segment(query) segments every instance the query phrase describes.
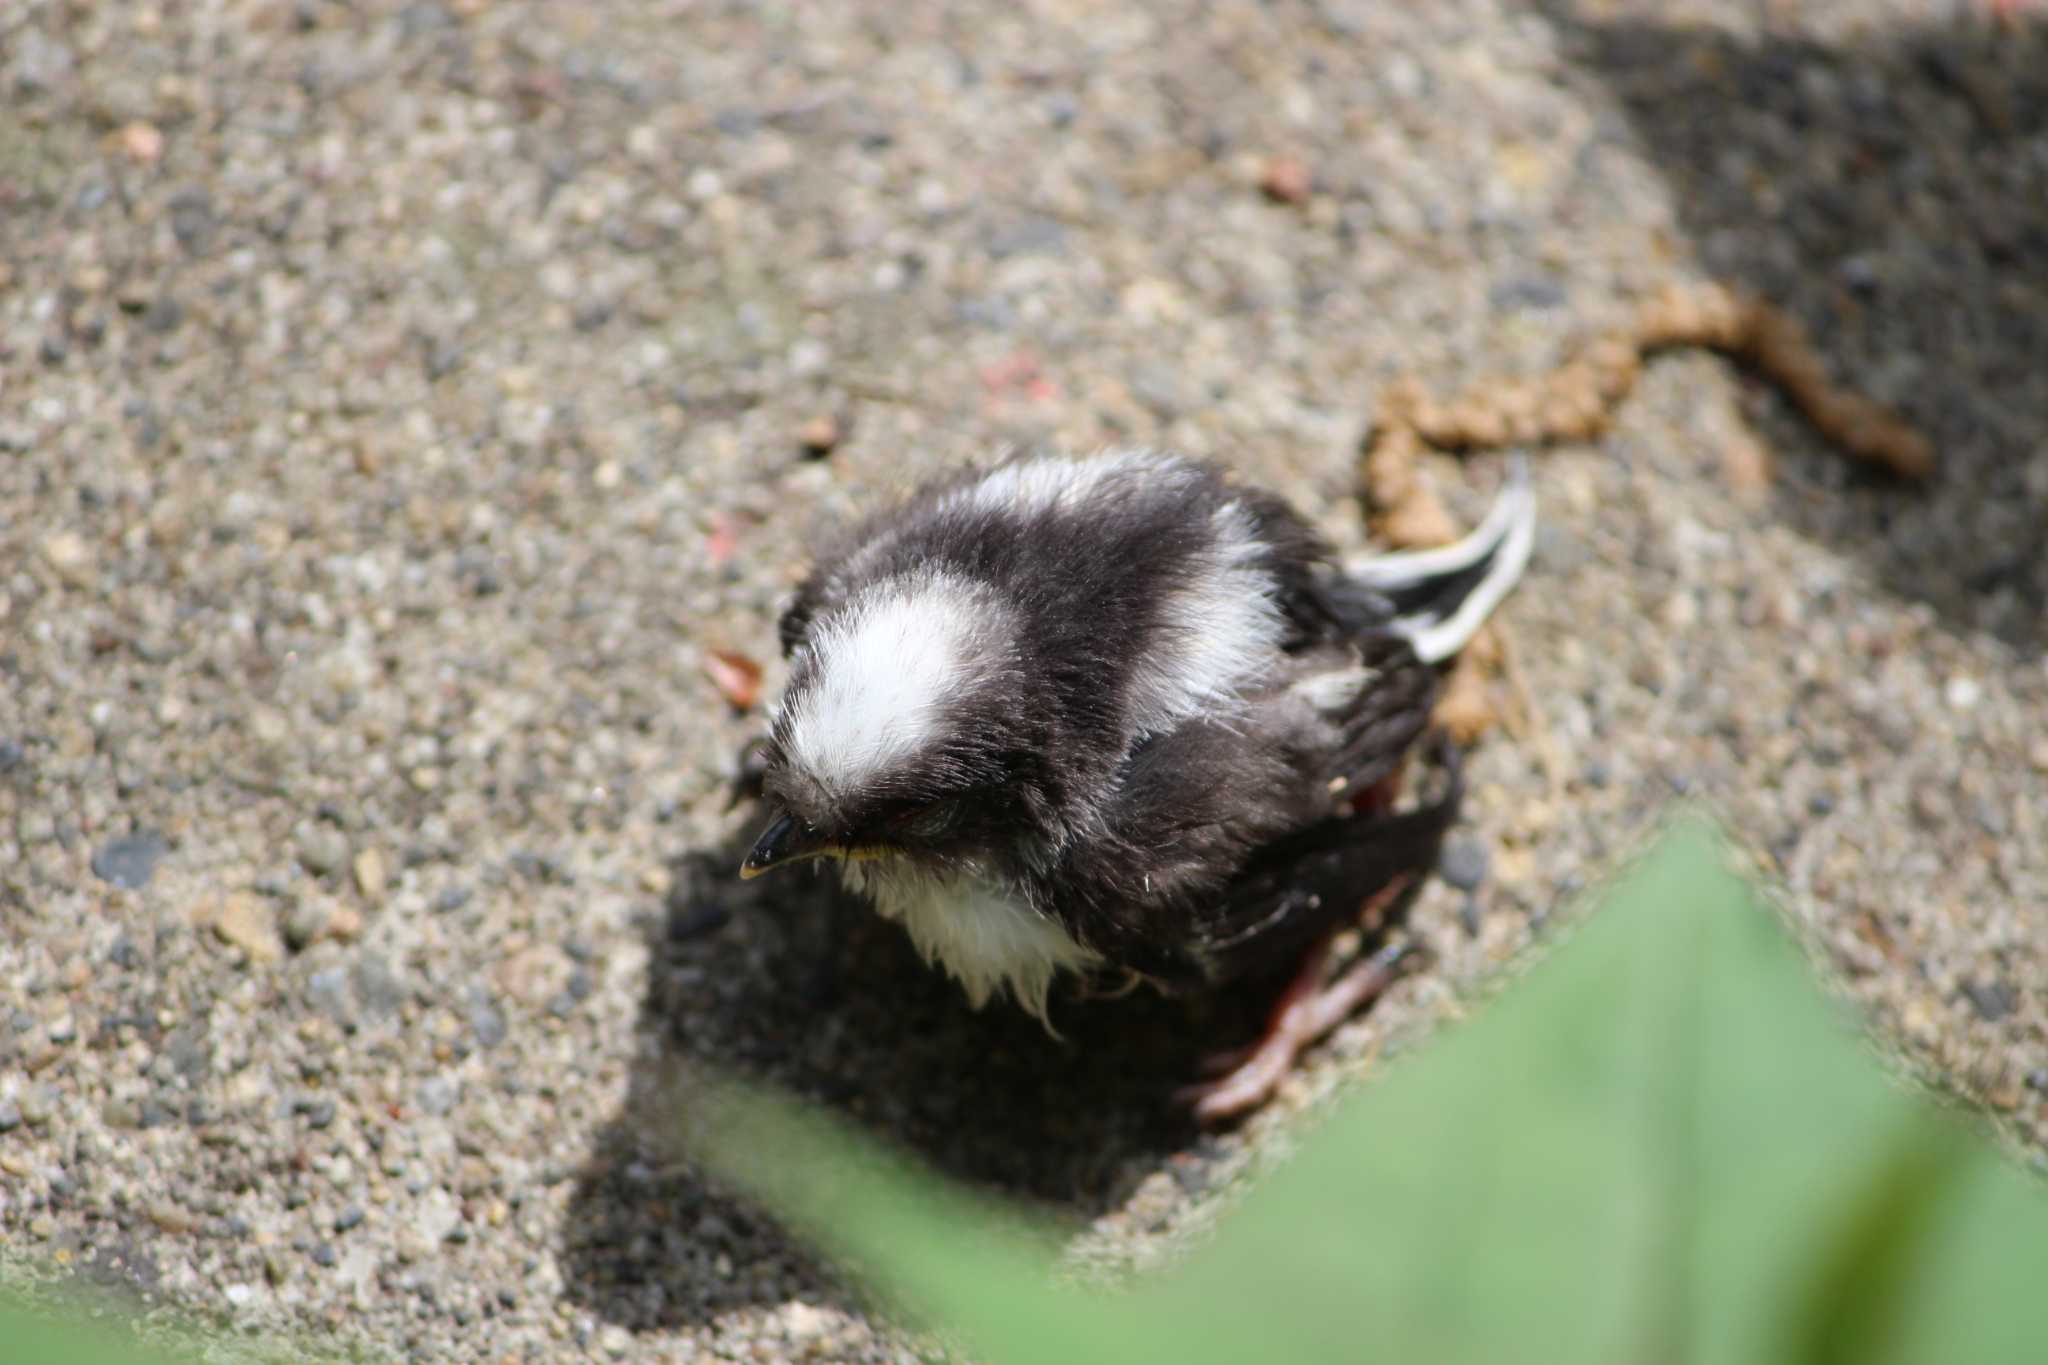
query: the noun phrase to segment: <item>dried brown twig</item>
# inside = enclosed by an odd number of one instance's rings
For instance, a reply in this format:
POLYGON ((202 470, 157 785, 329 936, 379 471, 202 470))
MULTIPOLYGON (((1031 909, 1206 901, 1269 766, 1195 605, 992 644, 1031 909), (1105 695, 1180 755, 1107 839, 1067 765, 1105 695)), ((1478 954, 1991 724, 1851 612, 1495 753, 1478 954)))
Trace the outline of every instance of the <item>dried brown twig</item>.
MULTIPOLYGON (((1364 451, 1363 478, 1375 530, 1394 549, 1446 544, 1458 536, 1459 526, 1418 472, 1425 448, 1454 452, 1587 441, 1605 433, 1619 404, 1636 386, 1645 358, 1662 349, 1698 347, 1719 351, 1747 364, 1777 385, 1815 428, 1844 454, 1908 478, 1927 478, 1935 467, 1934 451, 1926 438, 1892 410, 1832 383, 1802 326, 1776 306, 1720 285, 1671 286, 1642 304, 1628 327, 1596 339, 1549 375, 1479 386, 1441 404, 1411 377, 1397 380, 1385 390, 1364 451)), ((1447 681, 1437 720, 1462 740, 1488 729, 1497 715, 1481 672, 1487 654, 1499 656, 1501 646, 1481 632, 1447 681)))

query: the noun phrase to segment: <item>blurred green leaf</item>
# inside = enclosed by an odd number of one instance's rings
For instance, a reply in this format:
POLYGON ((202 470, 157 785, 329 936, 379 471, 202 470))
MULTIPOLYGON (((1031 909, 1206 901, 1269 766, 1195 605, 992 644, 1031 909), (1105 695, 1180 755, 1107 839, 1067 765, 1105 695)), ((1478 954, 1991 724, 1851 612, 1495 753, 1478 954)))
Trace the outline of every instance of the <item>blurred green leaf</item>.
POLYGON ((112 1327, 93 1321, 91 1308, 79 1301, 59 1309, 26 1303, 0 1291, 0 1360, 10 1365, 193 1365, 201 1357, 187 1352, 174 1352, 144 1347, 126 1327, 112 1327))
POLYGON ((0 1365, 209 1365, 363 1365, 382 1358, 363 1343, 329 1335, 319 1340, 291 1340, 230 1330, 221 1319, 201 1317, 171 1304, 147 1307, 134 1300, 104 1293, 81 1283, 32 1274, 23 1257, 0 1257, 0 1365))
POLYGON ((1624 879, 1574 939, 1477 1015, 1354 1098, 1178 1268, 1114 1294, 1055 1284, 1046 1233, 889 1155, 820 1116, 750 1092, 706 1094, 695 1145, 708 1163, 775 1206, 917 1316, 955 1329, 984 1357, 1001 1363, 1123 1361, 1659 1362, 1663 1365, 1795 1362, 1889 1364, 2048 1360, 2048 1300, 2030 1282, 2048 1262, 2048 1211, 2041 1192, 1981 1141, 1890 1081, 1807 977, 1797 950, 1736 876, 1703 826, 1682 825, 1624 879))

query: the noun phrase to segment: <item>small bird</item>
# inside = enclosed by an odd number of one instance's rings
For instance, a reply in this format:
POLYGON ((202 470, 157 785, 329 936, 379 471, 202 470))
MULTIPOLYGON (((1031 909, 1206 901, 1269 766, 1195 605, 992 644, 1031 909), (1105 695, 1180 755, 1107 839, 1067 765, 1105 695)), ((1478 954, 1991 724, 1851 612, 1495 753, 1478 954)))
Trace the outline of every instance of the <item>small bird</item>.
POLYGON ((1311 525, 1274 495, 1236 484, 1215 466, 1166 453, 1118 449, 1083 459, 1027 454, 940 481, 861 525, 821 555, 779 623, 790 672, 761 755, 760 788, 773 816, 740 868, 745 878, 806 859, 826 858, 979 1006, 1004 995, 1047 1024, 1050 986, 1062 974, 1188 993, 1301 965, 1267 1035, 1229 1074, 1190 1095, 1205 1119, 1259 1103, 1302 1047, 1391 980, 1392 959, 1380 956, 1334 984, 1324 982, 1330 940, 1375 904, 1412 892, 1432 866, 1458 800, 1454 760, 1438 800, 1397 814, 1390 793, 1406 759, 1425 745, 1439 672, 1514 585, 1531 551, 1536 504, 1520 463, 1482 526, 1457 545, 1341 563, 1311 525))

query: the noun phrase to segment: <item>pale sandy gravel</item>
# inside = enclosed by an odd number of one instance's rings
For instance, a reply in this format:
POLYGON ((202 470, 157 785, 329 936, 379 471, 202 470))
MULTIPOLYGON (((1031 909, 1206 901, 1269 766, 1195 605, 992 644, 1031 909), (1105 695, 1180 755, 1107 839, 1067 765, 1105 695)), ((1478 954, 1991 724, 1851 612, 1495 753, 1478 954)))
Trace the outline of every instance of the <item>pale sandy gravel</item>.
MULTIPOLYGON (((427 1358, 897 1358, 907 1351, 768 1223, 669 1162, 659 1137, 678 1055, 737 1062, 820 1095, 953 1170, 1094 1221, 1097 1255, 1147 1258, 1304 1107, 1449 1011, 1686 790, 1711 801, 1783 876, 1843 983, 1927 1072, 1996 1106, 2029 1143, 2044 1133, 2044 841, 2048 475, 2048 41, 1933 5, 1126 5, 268 4, 226 3, 7 6, 0 41, 0 757, 0 1121, 0 1239, 17 1251, 266 1328, 326 1329, 427 1358), (1155 442, 1229 460, 1358 542, 1350 461, 1380 383, 1406 369, 1440 386, 1544 365, 1661 281, 1715 273, 1764 287, 1812 324, 1832 365, 1909 410, 1940 442, 1949 473, 1923 493, 1855 476, 1750 382, 1708 357, 1659 361, 1608 441, 1539 464, 1546 532, 1509 623, 1549 744, 1496 737, 1476 754, 1469 831, 1492 852, 1476 941, 1440 886, 1417 913, 1440 963, 1348 1029, 1247 1133, 1198 1141, 1158 1100, 1199 1040, 1156 1005, 1072 1009, 1066 1049, 1014 1018, 971 1016, 884 931, 857 919, 836 1003, 803 997, 821 952, 805 884, 740 901, 725 878, 723 779, 745 730, 699 677, 708 647, 770 652, 772 614, 819 522, 1001 442, 1155 442), (257 962, 193 923, 233 898, 257 931, 361 917, 361 936, 257 962), (139 828, 168 846, 144 889, 118 890, 89 870, 95 851, 139 828), (1782 478, 1764 507, 1740 506, 1719 471, 1738 441, 1774 452, 1782 478), (1302 208, 1265 203, 1254 184, 1270 154, 1304 158, 1316 192, 1302 208), (828 462, 801 460, 794 433, 824 412, 850 431, 828 462), (730 568, 706 563, 718 518, 740 527, 730 568)), ((1469 514, 1492 471, 1440 471, 1469 514)))

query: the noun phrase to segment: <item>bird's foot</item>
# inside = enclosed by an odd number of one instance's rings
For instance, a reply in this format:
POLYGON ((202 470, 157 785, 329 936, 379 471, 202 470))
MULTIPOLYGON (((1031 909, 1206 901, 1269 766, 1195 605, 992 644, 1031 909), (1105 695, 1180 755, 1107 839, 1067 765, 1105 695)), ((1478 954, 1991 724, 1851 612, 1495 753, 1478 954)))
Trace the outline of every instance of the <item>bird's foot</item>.
POLYGON ((1330 981, 1323 980, 1335 948, 1329 939, 1310 952, 1299 973, 1282 994, 1261 1037, 1250 1045, 1211 1057, 1204 1069, 1212 1073, 1212 1079, 1183 1088, 1177 1095, 1203 1123, 1216 1123, 1242 1114, 1268 1101, 1304 1051, 1397 981, 1421 955, 1409 944, 1389 945, 1330 981))

